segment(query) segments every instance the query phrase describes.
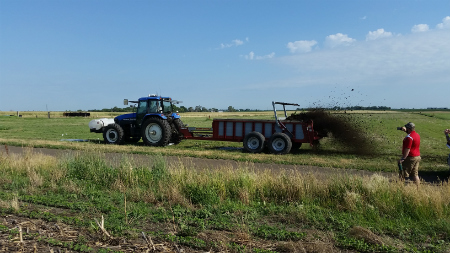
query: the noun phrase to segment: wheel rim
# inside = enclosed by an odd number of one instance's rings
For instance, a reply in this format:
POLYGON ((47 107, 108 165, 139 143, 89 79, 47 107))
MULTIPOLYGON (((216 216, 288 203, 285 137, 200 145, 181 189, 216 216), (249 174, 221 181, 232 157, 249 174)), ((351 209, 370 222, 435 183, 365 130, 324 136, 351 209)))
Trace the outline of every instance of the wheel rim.
POLYGON ((278 139, 274 139, 272 143, 272 146, 275 151, 281 151, 285 149, 286 145, 285 141, 280 138, 276 138, 278 139))
POLYGON ((112 142, 113 143, 117 141, 118 139, 118 135, 117 131, 114 130, 116 129, 109 129, 109 131, 108 129, 106 133, 106 137, 108 141, 108 142, 112 142))
POLYGON ((152 142, 150 143, 155 143, 161 140, 163 133, 162 134, 162 129, 159 125, 155 123, 150 123, 146 128, 145 134, 148 141, 152 142))
POLYGON ((260 142, 258 138, 254 137, 250 137, 247 142, 247 146, 249 149, 254 150, 258 149, 260 146, 260 142))

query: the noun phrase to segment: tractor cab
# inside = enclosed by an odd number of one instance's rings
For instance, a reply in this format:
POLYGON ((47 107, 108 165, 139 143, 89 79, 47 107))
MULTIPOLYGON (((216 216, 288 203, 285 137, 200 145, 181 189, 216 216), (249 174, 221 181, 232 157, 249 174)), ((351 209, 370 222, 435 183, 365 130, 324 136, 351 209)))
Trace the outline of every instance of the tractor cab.
POLYGON ((181 103, 181 101, 177 101, 173 100, 169 97, 163 97, 151 94, 147 97, 143 97, 138 99, 138 101, 128 101, 128 99, 124 99, 124 105, 128 105, 128 103, 136 103, 137 105, 136 113, 128 115, 127 120, 134 119, 133 123, 137 125, 141 125, 142 123, 147 117, 156 116, 166 120, 167 119, 176 119, 181 117, 178 114, 173 112, 173 104, 181 103))

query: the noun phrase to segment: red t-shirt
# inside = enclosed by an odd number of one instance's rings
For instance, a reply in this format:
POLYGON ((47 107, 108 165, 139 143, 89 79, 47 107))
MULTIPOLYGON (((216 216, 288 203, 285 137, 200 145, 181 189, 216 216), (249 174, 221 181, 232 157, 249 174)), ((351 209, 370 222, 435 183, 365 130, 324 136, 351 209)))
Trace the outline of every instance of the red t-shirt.
POLYGON ((414 131, 413 131, 405 137, 403 141, 403 149, 410 149, 410 151, 408 155, 409 157, 413 157, 420 156, 420 138, 419 134, 414 131))

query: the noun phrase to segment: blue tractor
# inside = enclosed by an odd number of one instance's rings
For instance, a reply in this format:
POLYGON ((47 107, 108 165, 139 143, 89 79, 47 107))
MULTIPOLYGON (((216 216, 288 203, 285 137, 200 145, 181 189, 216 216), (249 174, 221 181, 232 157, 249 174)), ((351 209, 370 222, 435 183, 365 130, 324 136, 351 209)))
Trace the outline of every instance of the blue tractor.
POLYGON ((103 133, 105 143, 110 144, 120 144, 138 142, 141 138, 146 145, 153 146, 166 146, 170 143, 176 144, 180 143, 184 136, 179 131, 184 126, 180 118, 179 114, 173 111, 173 104, 177 104, 181 101, 175 101, 168 97, 163 97, 155 95, 150 95, 146 97, 139 98, 138 101, 132 101, 124 100, 124 105, 128 105, 129 102, 137 104, 136 112, 122 115, 115 117, 113 123, 104 119, 100 120, 94 120, 89 123, 91 132, 103 133), (103 125, 99 126, 99 122, 109 122, 103 125))

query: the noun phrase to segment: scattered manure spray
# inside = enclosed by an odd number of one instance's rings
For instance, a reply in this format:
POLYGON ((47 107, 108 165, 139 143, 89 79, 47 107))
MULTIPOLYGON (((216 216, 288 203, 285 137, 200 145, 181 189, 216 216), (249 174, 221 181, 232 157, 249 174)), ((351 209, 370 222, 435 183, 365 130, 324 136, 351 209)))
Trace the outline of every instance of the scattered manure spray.
POLYGON ((294 113, 286 119, 304 121, 312 120, 314 130, 317 131, 320 136, 326 137, 326 136, 334 138, 335 141, 343 145, 343 147, 351 153, 363 155, 368 155, 376 153, 376 144, 366 135, 367 130, 363 124, 364 122, 356 118, 356 116, 349 113, 331 113, 331 112, 321 108, 313 108, 298 114, 294 113))

